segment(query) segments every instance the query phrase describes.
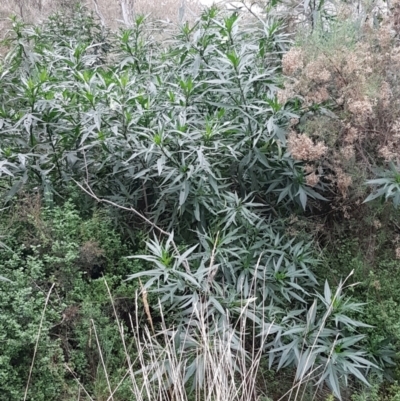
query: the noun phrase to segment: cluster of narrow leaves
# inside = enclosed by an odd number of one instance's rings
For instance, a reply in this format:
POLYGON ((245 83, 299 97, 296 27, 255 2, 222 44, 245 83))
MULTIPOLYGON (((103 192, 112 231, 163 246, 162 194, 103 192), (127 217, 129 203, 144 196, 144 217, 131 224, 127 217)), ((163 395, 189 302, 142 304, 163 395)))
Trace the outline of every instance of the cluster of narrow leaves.
MULTIPOLYGON (((159 295, 161 304, 174 316, 173 320, 178 329, 169 331, 172 337, 181 339, 179 353, 188 356, 186 380, 193 379, 195 385, 202 385, 202 378, 207 370, 202 349, 195 340, 203 335, 204 321, 209 323, 209 333, 224 333, 238 352, 244 352, 245 342, 257 342, 269 356, 269 368, 296 367, 295 381, 298 392, 304 383, 313 382, 318 386, 326 382, 339 399, 342 388, 352 376, 366 383, 367 370, 378 369, 379 362, 366 352, 360 343, 364 336, 357 331, 367 325, 349 317, 362 309, 362 304, 354 302, 342 293, 345 287, 342 281, 333 292, 327 281, 322 295, 318 290, 317 282, 310 269, 316 262, 307 244, 286 239, 273 230, 264 222, 255 230, 249 226, 241 232, 237 229, 225 231, 213 238, 199 234, 200 244, 181 254, 175 252, 171 244, 173 235, 164 243, 153 240, 148 243, 149 255, 133 256, 153 263, 154 269, 130 275, 128 279, 149 278, 144 286, 159 295), (191 271, 184 263, 188 259, 191 271), (243 331, 246 326, 249 331, 245 336, 243 331), (246 239, 248 232, 254 238, 246 239)), ((249 353, 258 352, 252 348, 249 353)), ((161 371, 168 371, 168 366, 161 371)))
POLYGON ((377 176, 381 178, 378 178, 369 180, 365 183, 375 187, 379 187, 365 199, 365 203, 371 201, 377 198, 385 198, 385 200, 392 199, 393 205, 397 208, 400 204, 400 178, 399 167, 395 165, 395 164, 392 160, 389 164, 389 170, 385 170, 381 169, 377 171, 377 176))
MULTIPOLYGON (((346 316, 360 307, 342 298, 341 285, 333 297, 327 285, 324 297, 317 292, 317 281, 311 270, 317 264, 310 245, 284 237, 280 217, 305 208, 309 197, 322 199, 316 190, 306 185, 303 164, 292 159, 286 149, 286 127, 295 114, 276 100, 282 57, 289 42, 279 22, 268 18, 242 24, 238 13, 220 15, 217 8, 209 8, 193 26, 183 25, 176 34, 157 42, 153 38, 161 34, 142 17, 137 18, 133 27, 114 36, 105 32, 82 10, 70 21, 59 15, 43 26, 27 29, 15 20, 10 43, 12 49, 1 65, 0 114, 1 141, 0 154, 0 183, 6 202, 22 188, 39 186, 47 196, 61 195, 71 182, 85 182, 97 195, 125 206, 132 205, 153 222, 174 234, 164 241, 156 238, 148 243, 149 254, 140 256, 154 267, 129 278, 150 277, 144 287, 159 292, 162 304, 173 311, 172 316, 177 329, 196 337, 196 315, 210 323, 210 330, 226 329, 226 322, 236 321, 230 341, 240 343, 241 318, 252 322, 253 334, 263 337, 263 351, 269 353, 271 366, 297 366, 297 380, 327 381, 336 395, 340 397, 340 382, 353 374, 362 380, 371 366, 358 345, 362 336, 353 334, 361 324, 346 316)), ((190 360, 187 381, 197 371, 190 360)))
POLYGON ((280 56, 287 42, 277 22, 268 20, 262 24, 239 28, 238 14, 216 19, 217 9, 211 9, 192 27, 182 26, 179 33, 163 47, 152 40, 150 27, 144 24, 144 18, 138 17, 134 27, 113 38, 100 31, 92 21, 85 18, 78 19, 74 27, 65 27, 61 15, 45 26, 25 29, 15 21, 13 48, 2 65, 1 118, 2 140, 0 173, 12 184, 8 196, 12 197, 22 184, 29 182, 48 187, 48 191, 57 191, 72 178, 79 180, 88 170, 90 184, 96 189, 122 203, 146 203, 148 213, 157 221, 163 217, 175 225, 178 215, 191 214, 185 220, 204 223, 227 202, 234 207, 236 193, 242 198, 249 192, 262 199, 266 210, 292 200, 305 208, 308 196, 318 196, 305 182, 301 166, 290 158, 285 149, 285 133, 282 128, 294 114, 282 108, 275 96, 280 56))

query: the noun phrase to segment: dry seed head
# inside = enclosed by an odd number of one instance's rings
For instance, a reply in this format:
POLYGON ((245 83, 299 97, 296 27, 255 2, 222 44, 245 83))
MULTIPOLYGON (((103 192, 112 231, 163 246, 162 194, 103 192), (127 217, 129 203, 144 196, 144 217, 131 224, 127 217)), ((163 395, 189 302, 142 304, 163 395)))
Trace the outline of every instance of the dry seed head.
POLYGON ((306 174, 309 174, 315 172, 315 166, 308 164, 307 163, 304 167, 304 170, 306 174))
POLYGON ((298 236, 298 230, 295 229, 297 228, 292 227, 288 227, 285 231, 286 235, 290 237, 294 237, 298 236))
POLYGON ((336 101, 337 104, 340 105, 340 106, 344 104, 344 97, 343 95, 339 97, 336 101))
POLYGON ((353 158, 355 155, 355 151, 353 146, 351 144, 340 149, 340 152, 343 157, 345 160, 349 160, 353 158))
POLYGON ((303 53, 301 49, 297 48, 292 48, 283 56, 282 61, 283 73, 286 75, 290 76, 294 74, 297 70, 302 69, 304 64, 303 59, 303 53))
POLYGON ((390 54, 390 60, 391 64, 396 65, 400 64, 400 48, 397 47, 393 49, 390 54))
POLYGON ((354 100, 350 98, 347 103, 348 104, 348 108, 349 110, 359 122, 361 122, 365 121, 368 117, 372 115, 373 112, 372 105, 369 99, 359 100, 354 100))
POLYGON ((344 66, 343 67, 343 71, 346 75, 350 75, 358 71, 360 67, 360 61, 357 57, 356 53, 352 52, 350 52, 349 54, 348 52, 348 57, 346 58, 346 62, 344 66))
POLYGON ((383 107, 387 108, 390 104, 390 100, 392 96, 392 92, 390 86, 388 82, 384 81, 381 85, 380 89, 379 98, 383 107))
POLYGON ((345 174, 341 168, 337 168, 335 172, 336 172, 336 184, 343 198, 346 198, 348 189, 352 183, 352 179, 349 175, 345 174))
POLYGON ((319 176, 314 172, 306 176, 306 185, 313 187, 314 187, 318 184, 319 180, 319 176))
POLYGON ((382 146, 378 151, 379 156, 383 158, 386 162, 388 162, 396 158, 397 155, 398 154, 392 151, 393 147, 394 146, 382 146))
POLYGON ((375 280, 373 283, 374 288, 379 291, 380 289, 381 291, 381 285, 379 280, 375 280))
POLYGON ((399 119, 395 121, 394 121, 391 127, 391 132, 393 133, 393 137, 396 139, 400 139, 400 121, 399 119))
POLYGON ((380 27, 378 31, 377 37, 379 44, 382 48, 387 48, 390 46, 393 36, 393 32, 391 27, 390 24, 385 24, 380 27))
POLYGON ((292 87, 288 87, 284 89, 279 89, 277 92, 277 99, 280 104, 285 104, 288 100, 292 98, 297 94, 295 92, 292 87))
POLYGON ((325 87, 320 87, 322 88, 319 88, 315 91, 305 97, 307 104, 322 103, 330 98, 328 91, 325 87))
POLYGON ((320 159, 326 152, 328 148, 321 142, 314 144, 312 140, 307 136, 303 134, 298 135, 296 132, 292 131, 288 137, 288 147, 289 151, 294 159, 299 160, 312 161, 320 159))
POLYGON ((344 142, 348 144, 352 144, 358 139, 359 135, 357 128, 349 126, 351 125, 349 123, 348 125, 346 134, 344 138, 344 142))
POLYGON ((310 80, 319 83, 324 83, 328 82, 331 78, 331 74, 324 66, 321 59, 307 64, 306 68, 305 69, 305 76, 310 80))
POLYGON ((377 219, 373 221, 373 224, 374 228, 379 229, 382 227, 382 223, 378 220, 377 219))

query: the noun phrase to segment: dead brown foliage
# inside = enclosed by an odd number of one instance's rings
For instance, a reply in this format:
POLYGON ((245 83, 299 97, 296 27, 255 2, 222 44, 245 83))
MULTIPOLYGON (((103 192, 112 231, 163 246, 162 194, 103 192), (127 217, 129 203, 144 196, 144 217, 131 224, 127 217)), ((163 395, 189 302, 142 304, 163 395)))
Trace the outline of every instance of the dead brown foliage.
POLYGON ((332 207, 340 209, 345 217, 350 217, 352 207, 358 208, 365 196, 362 186, 366 178, 370 176, 374 167, 384 165, 390 161, 400 162, 400 86, 397 76, 400 69, 400 41, 398 31, 398 22, 400 14, 400 2, 393 3, 393 8, 382 20, 377 27, 366 21, 353 36, 342 33, 342 39, 325 46, 323 42, 311 42, 291 49, 283 58, 283 71, 286 77, 285 86, 278 94, 279 101, 284 104, 294 98, 301 99, 304 113, 302 120, 293 121, 289 138, 289 149, 294 158, 306 161, 305 171, 307 184, 314 187, 321 178, 330 188, 330 194, 333 198, 332 207), (314 112, 317 105, 320 111, 314 112))

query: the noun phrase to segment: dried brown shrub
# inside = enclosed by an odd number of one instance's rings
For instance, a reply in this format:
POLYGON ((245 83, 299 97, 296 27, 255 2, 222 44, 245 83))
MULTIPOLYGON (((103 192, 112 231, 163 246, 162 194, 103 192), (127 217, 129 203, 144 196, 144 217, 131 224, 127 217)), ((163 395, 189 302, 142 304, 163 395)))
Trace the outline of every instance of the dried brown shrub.
POLYGON ((23 230, 22 242, 27 250, 40 244, 43 252, 48 245, 52 243, 52 231, 48 224, 44 221, 42 216, 43 202, 41 194, 33 191, 32 193, 22 192, 19 196, 17 202, 9 207, 10 215, 9 223, 11 227, 17 225, 29 226, 31 230, 23 230))
POLYGON ((290 152, 294 159, 299 160, 308 161, 312 161, 319 160, 326 153, 327 147, 321 142, 314 144, 312 140, 307 136, 303 134, 298 134, 293 131, 289 134, 288 141, 288 148, 290 152))
POLYGON ((95 265, 99 265, 103 263, 105 254, 103 249, 100 247, 99 243, 95 241, 90 240, 85 242, 81 245, 79 251, 79 263, 84 270, 89 270, 95 265))
POLYGON ((284 103, 295 97, 301 100, 305 116, 300 123, 293 126, 288 138, 289 150, 294 158, 307 161, 306 176, 307 183, 311 186, 318 181, 315 173, 311 172, 322 168, 324 172, 324 182, 328 183, 336 198, 336 205, 340 204, 345 205, 348 198, 359 199, 365 195, 360 188, 365 177, 369 175, 375 166, 384 164, 392 160, 400 161, 400 83, 397 78, 400 67, 400 39, 397 31, 400 18, 400 2, 396 2, 391 11, 382 20, 379 27, 374 27, 367 22, 352 35, 344 32, 340 40, 332 41, 326 44, 321 40, 307 39, 301 46, 292 48, 283 58, 283 71, 285 75, 285 86, 278 94, 278 100, 284 103), (319 142, 324 152, 318 152, 315 148, 319 142), (320 112, 309 112, 319 107, 320 112))

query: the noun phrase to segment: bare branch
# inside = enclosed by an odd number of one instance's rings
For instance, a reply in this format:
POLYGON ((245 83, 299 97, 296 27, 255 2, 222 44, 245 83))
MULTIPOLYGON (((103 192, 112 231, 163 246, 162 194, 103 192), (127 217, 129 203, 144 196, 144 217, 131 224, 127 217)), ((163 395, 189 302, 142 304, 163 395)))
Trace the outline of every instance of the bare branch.
POLYGON ((93 0, 93 2, 95 10, 96 15, 99 17, 102 27, 104 28, 106 24, 105 21, 105 19, 99 8, 98 4, 98 0, 93 0))
POLYGON ((24 401, 26 401, 31 378, 38 348, 41 333, 43 325, 46 310, 49 302, 50 296, 55 285, 55 283, 53 283, 47 295, 40 322, 35 346, 32 361, 29 372, 28 380, 26 385, 24 397, 24 401))
POLYGON ((120 5, 121 9, 121 12, 124 24, 128 27, 131 27, 133 24, 133 1, 131 0, 119 0, 120 5))
MULTIPOLYGON (((74 181, 79 188, 99 203, 104 203, 125 211, 131 212, 142 219, 145 222, 153 228, 160 232, 162 234, 169 237, 172 234, 164 230, 147 218, 141 213, 132 207, 126 207, 118 204, 112 201, 106 199, 100 198, 95 194, 86 180, 86 188, 78 182, 74 180, 74 181)), ((190 268, 187 259, 183 260, 183 264, 187 273, 191 274, 190 268)), ((180 253, 176 244, 172 239, 172 244, 177 255, 180 256, 180 253)))

